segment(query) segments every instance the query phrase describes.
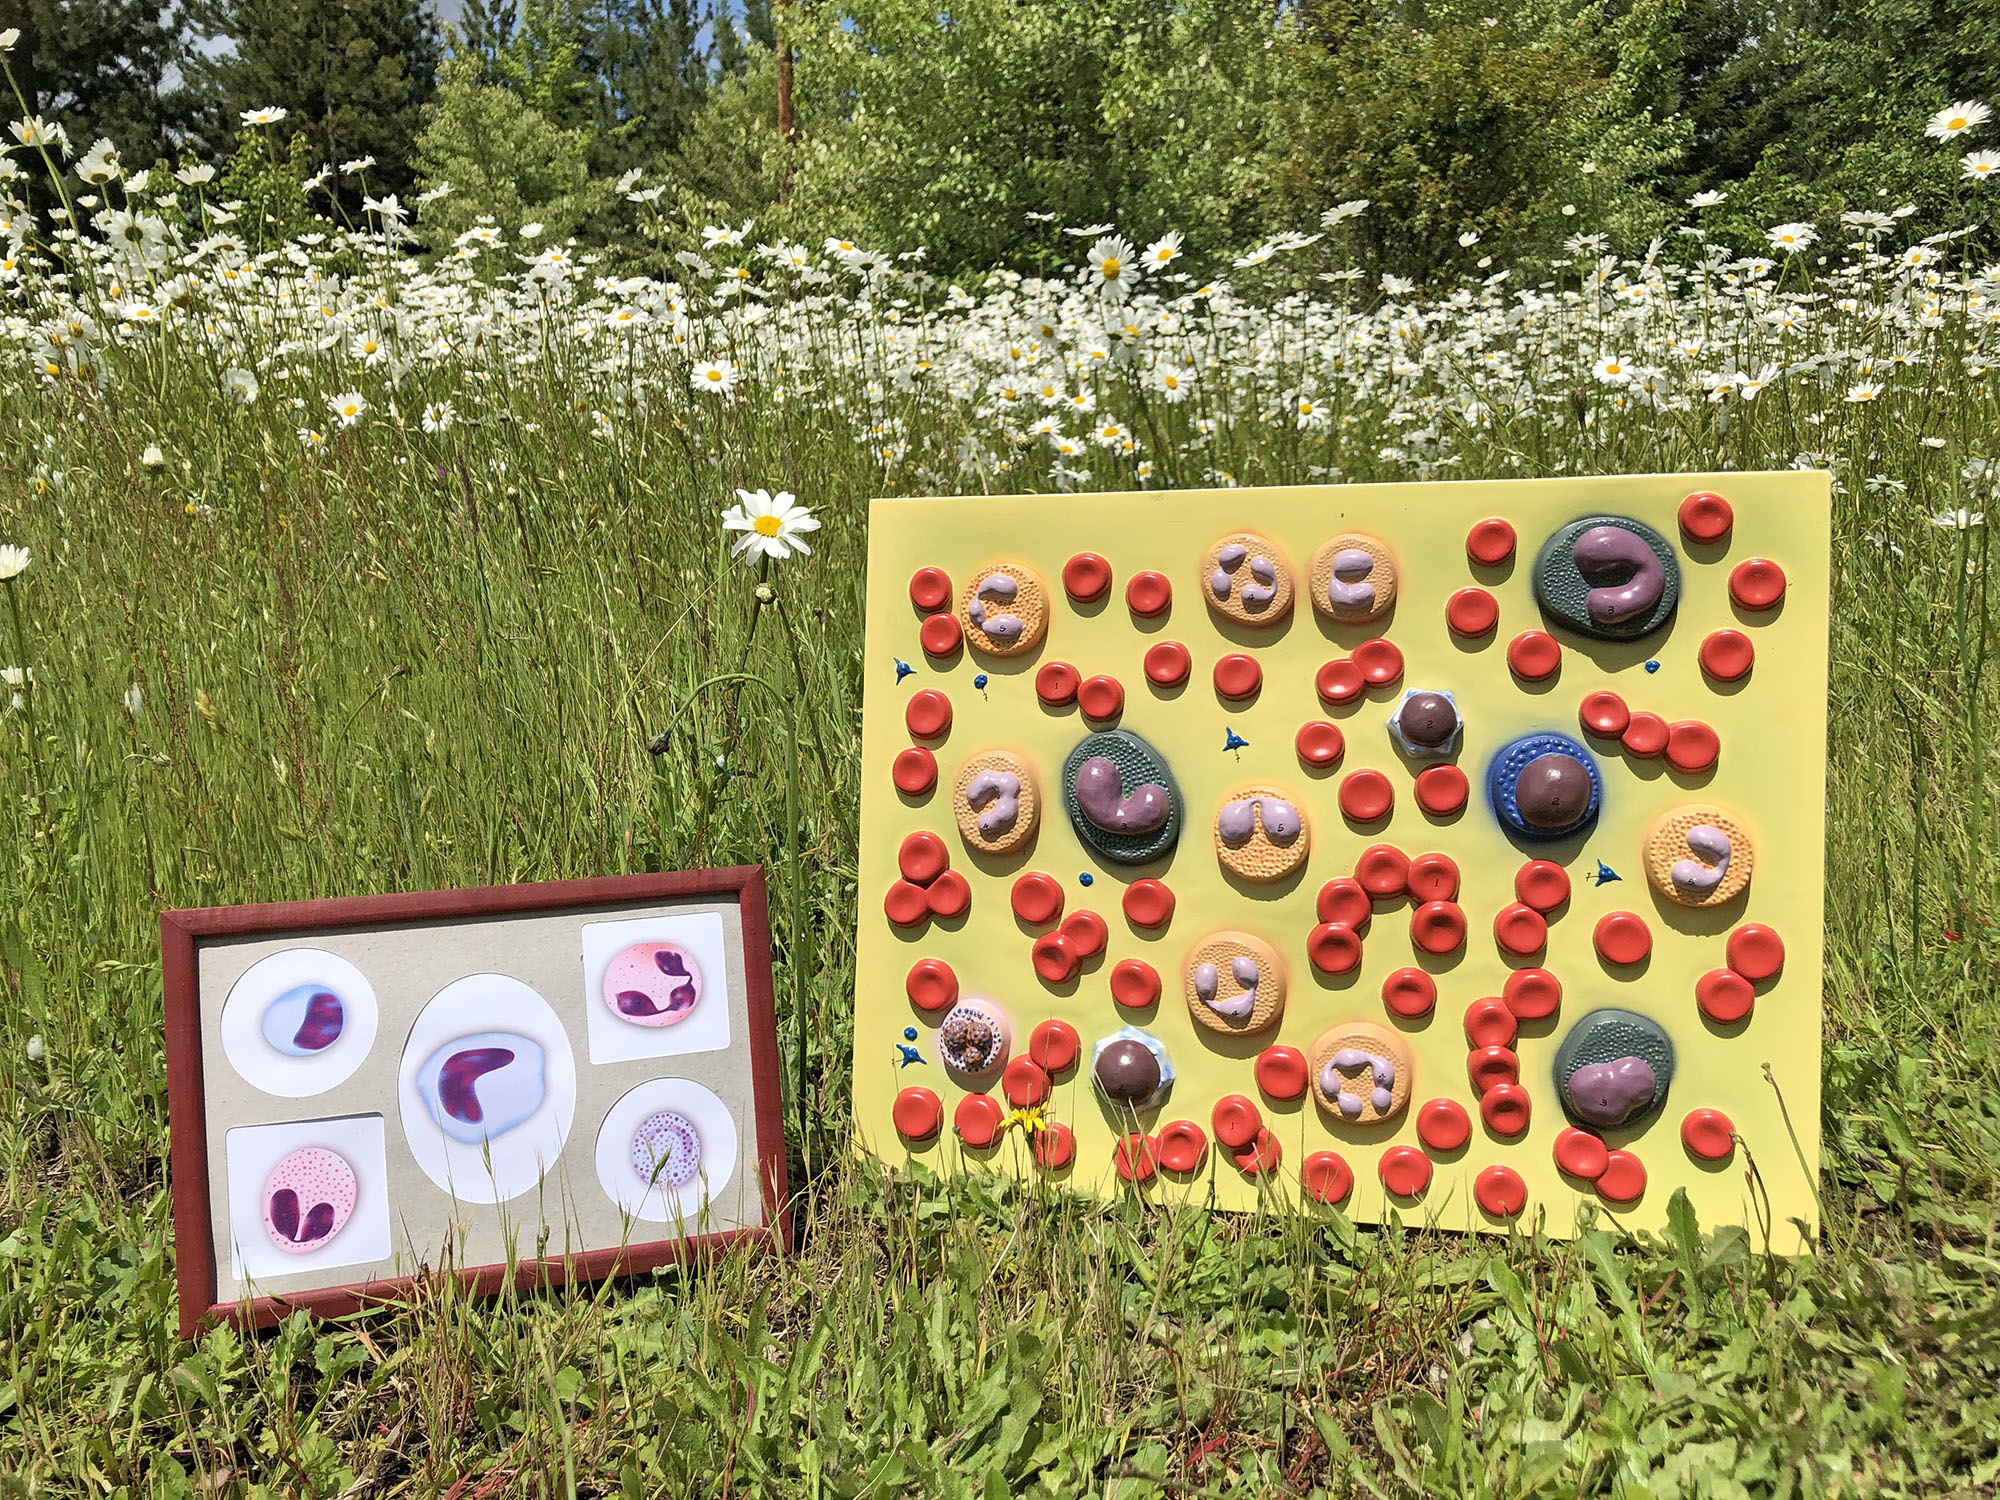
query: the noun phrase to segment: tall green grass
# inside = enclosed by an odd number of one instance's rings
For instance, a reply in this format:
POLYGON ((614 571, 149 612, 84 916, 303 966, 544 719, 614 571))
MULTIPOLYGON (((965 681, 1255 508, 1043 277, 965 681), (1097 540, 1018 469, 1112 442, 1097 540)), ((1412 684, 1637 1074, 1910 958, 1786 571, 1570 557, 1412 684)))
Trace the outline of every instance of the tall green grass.
MULTIPOLYGON (((838 1163, 847 1113, 865 500, 904 484, 835 408, 837 374, 811 400, 662 410, 607 442, 558 369, 521 366, 457 427, 427 436, 375 385, 371 421, 306 454, 274 398, 235 412, 202 393, 203 367, 161 345, 103 394, 76 380, 10 388, 0 406, 0 537, 35 554, 12 588, 34 679, 1 722, 0 911, 0 1493, 27 1495, 603 1495, 1762 1494, 1990 1492, 2000 1480, 1996 887, 1988 525, 1935 526, 1933 514, 1990 502, 1962 473, 2000 424, 1991 379, 1956 364, 1864 408, 1794 393, 1585 428, 1562 395, 1457 435, 1455 476, 1768 466, 1810 448, 1837 467, 1824 1241, 1807 1261, 1768 1263, 1739 1231, 1704 1236, 1682 1218, 1664 1243, 1495 1241, 1087 1203, 978 1178, 944 1184, 838 1163), (441 1281, 390 1313, 175 1342, 156 917, 159 908, 781 859, 785 728, 763 696, 690 691, 739 665, 766 677, 800 712, 806 921, 776 930, 781 997, 797 974, 806 1000, 780 1031, 804 1038, 798 1251, 562 1293, 470 1301, 441 1281), (716 520, 736 484, 792 489, 824 519, 812 556, 773 568, 774 604, 760 607, 716 520)), ((1322 457, 1283 428, 1244 419, 1214 461, 1246 482, 1305 482, 1322 457)), ((1356 410, 1332 452, 1350 480, 1409 477, 1386 403, 1356 410)), ((921 390, 885 398, 908 425, 935 415, 921 390)))

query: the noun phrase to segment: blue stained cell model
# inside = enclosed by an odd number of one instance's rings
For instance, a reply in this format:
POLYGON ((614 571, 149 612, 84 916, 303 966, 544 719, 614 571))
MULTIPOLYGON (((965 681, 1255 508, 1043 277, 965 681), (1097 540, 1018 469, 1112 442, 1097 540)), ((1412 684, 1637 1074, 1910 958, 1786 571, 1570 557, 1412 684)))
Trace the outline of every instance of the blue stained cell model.
POLYGON ((1644 668, 1649 674, 1658 672, 1661 667, 1661 663, 1656 659, 1649 659, 1644 664, 1644 668))
POLYGON ((975 689, 981 690, 985 689, 988 683, 988 675, 984 673, 978 673, 973 679, 973 685, 975 689))
POLYGON ((918 1033, 915 1025, 905 1026, 903 1034, 905 1040, 913 1042, 917 1039, 918 1033))
POLYGON ((1094 883, 1094 876, 1088 871, 1080 873, 1078 878, 1081 886, 1088 887, 1094 883))
POLYGON ((1226 727, 1225 752, 1245 747, 1250 743, 1236 733, 1233 727, 1226 727))
POLYGON ((916 1047, 900 1043, 896 1045, 900 1056, 897 1066, 899 1070, 913 1063, 920 1064, 925 1064, 926 1060, 920 1055, 916 1047))
POLYGON ((1597 871, 1594 883, 1598 886, 1615 881, 1620 881, 1622 878, 1604 862, 1600 859, 1597 863, 1597 871))
POLYGON ((897 682, 899 685, 905 677, 912 674, 915 669, 901 659, 896 659, 895 663, 897 672, 897 682))

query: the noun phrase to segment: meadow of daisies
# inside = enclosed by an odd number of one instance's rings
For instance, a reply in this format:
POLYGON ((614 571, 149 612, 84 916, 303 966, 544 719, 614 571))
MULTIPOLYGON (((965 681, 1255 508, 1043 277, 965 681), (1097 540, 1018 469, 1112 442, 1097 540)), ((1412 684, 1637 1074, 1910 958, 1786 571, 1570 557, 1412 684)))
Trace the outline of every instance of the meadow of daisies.
MULTIPOLYGON (((1709 241, 1699 200, 1667 241, 1615 246, 1581 222, 1563 260, 1425 288, 1353 269, 1345 245, 1365 202, 1254 248, 1122 239, 1115 225, 1076 225, 1067 275, 935 276, 916 247, 760 242, 755 225, 715 226, 654 270, 484 228, 421 255, 398 202, 268 249, 200 171, 129 173, 102 147, 86 185, 0 220, 0 565, 6 856, 0 862, 0 1493, 27 1495, 1687 1495, 1991 1493, 2000 1482, 2000 1072, 1989 534, 2000 448, 2000 248, 1960 234, 1913 238, 1896 203, 1781 226, 1750 256, 1709 241), (976 1178, 943 1186, 845 1163, 865 501, 876 494, 1116 489, 1799 466, 1831 469, 1836 490, 1824 1237, 1800 1262, 1678 1216, 1667 1240, 1497 1241, 1085 1203, 976 1178), (162 908, 781 859, 787 779, 800 789, 804 913, 775 932, 788 1067, 798 1251, 560 1294, 470 1302, 441 1281, 401 1308, 344 1323, 176 1340, 156 914, 162 908), (798 760, 764 696, 690 695, 699 681, 744 668, 799 708, 798 760)), ((19 169, 63 146, 22 121, 19 169)), ((1976 146, 1983 109, 1939 148, 1976 146)))

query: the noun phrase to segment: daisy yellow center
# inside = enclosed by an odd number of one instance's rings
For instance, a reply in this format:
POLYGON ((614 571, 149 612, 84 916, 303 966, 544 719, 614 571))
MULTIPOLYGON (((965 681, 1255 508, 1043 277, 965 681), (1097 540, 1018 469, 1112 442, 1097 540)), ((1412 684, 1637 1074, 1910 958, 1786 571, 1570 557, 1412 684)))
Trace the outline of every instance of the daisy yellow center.
POLYGON ((1121 262, 1115 257, 1106 257, 1102 264, 1102 274, 1107 279, 1114 279, 1121 274, 1121 262))
POLYGON ((1968 128, 1968 119, 1963 116, 1955 116, 1948 122, 1947 129, 1954 131, 1959 131, 1968 128))
POLYGON ((766 537, 776 537, 779 533, 781 524, 779 518, 774 515, 765 515, 756 518, 753 523, 753 529, 759 534, 766 537))
POLYGON ((705 373, 705 378, 712 382, 719 382, 722 378, 722 373, 718 370, 710 370, 705 373))

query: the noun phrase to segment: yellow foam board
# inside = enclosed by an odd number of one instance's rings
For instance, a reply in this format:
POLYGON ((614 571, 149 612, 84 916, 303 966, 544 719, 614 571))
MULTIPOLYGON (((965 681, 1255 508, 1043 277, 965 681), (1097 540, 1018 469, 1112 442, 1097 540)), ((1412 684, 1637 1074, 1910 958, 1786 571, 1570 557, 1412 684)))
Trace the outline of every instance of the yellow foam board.
POLYGON ((949 963, 962 995, 992 1001, 1011 1020, 1016 1054, 1041 1020, 1066 1019, 1083 1039, 1082 1065, 1054 1079, 1040 1119, 1070 1127, 1075 1155, 1053 1178, 1086 1193, 1212 1204, 1225 1210, 1317 1205, 1301 1191, 1300 1165, 1316 1152, 1336 1151, 1355 1177, 1346 1213, 1486 1231, 1540 1220, 1551 1234, 1573 1234, 1582 1205, 1632 1229, 1659 1230, 1675 1189, 1685 1189, 1702 1225, 1759 1224, 1753 1196, 1767 1196, 1772 1248, 1794 1254, 1817 1232, 1829 493, 1825 474, 1792 472, 997 497, 879 499, 870 507, 853 1110, 862 1149, 939 1170, 1036 1174, 1028 1119, 975 1150, 953 1130, 964 1088, 940 1065, 936 1015, 911 1004, 904 979, 922 957, 949 963), (1125 704, 1117 721, 1166 757, 1184 799, 1185 829, 1170 856, 1136 868, 1107 860, 1079 839, 1063 806, 1063 761, 1096 724, 1038 701, 1035 672, 1052 660, 1119 680, 1125 704), (1551 1069, 1568 1027, 1603 1006, 1649 1016, 1672 1038, 1677 1066, 1663 1107, 1634 1127, 1597 1132, 1644 1165, 1644 1193, 1621 1204, 1558 1169, 1552 1149, 1567 1120, 1551 1069), (1674 544, 1683 577, 1672 622, 1636 642, 1594 642, 1544 618, 1531 588, 1536 552, 1559 527, 1592 513, 1640 519, 1674 544), (1459 866, 1467 941, 1443 957, 1415 951, 1408 902, 1377 903, 1357 971, 1326 976, 1306 960, 1317 892, 1375 843, 1446 854, 1459 866), (1301 1048, 1348 1019, 1392 1026, 1413 1057, 1411 1107, 1371 1128, 1332 1122, 1310 1097, 1282 1102, 1259 1092, 1254 1061, 1272 1043, 1301 1048), (1532 846, 1505 833, 1486 794, 1489 762, 1515 737, 1546 730, 1584 741, 1604 780, 1601 812, 1584 834, 1532 846), (998 562, 1033 569, 1047 589, 1047 635, 1021 656, 926 656, 908 582, 924 566, 944 569, 961 622, 966 587, 998 562), (1522 1022, 1515 1048, 1532 1109, 1526 1133, 1508 1139, 1485 1127, 1467 1067, 1466 1009, 1530 962, 1554 972, 1565 991, 1556 1017, 1522 1022), (1657 897, 1645 878, 1644 838, 1658 817, 1689 802, 1718 806, 1752 837, 1755 870, 1748 892, 1717 910, 1690 910, 1657 897), (1183 957, 1218 929, 1261 936, 1286 960, 1290 990, 1281 1023, 1254 1037, 1224 1036, 1196 1023, 1183 997, 1183 957), (1253 1099, 1283 1158, 1270 1173, 1247 1174, 1214 1141, 1200 1169, 1127 1184, 1112 1164, 1120 1137, 1189 1119, 1209 1135, 1213 1102, 1230 1093, 1253 1099), (1042 785, 1038 836, 1019 853, 993 857, 968 848, 952 819, 952 780, 967 758, 998 748, 1026 757, 1042 785), (1220 864, 1211 830, 1227 793, 1252 782, 1287 791, 1310 822, 1310 854, 1296 877, 1263 884, 1235 879, 1220 864), (1462 813, 1433 818, 1413 800, 1415 763, 1394 746, 1386 724, 1407 688, 1451 691, 1465 723, 1455 760, 1472 784, 1462 813), (1268 537, 1288 564, 1298 597, 1284 625, 1253 629, 1219 619, 1204 599, 1204 552, 1237 530, 1268 537), (1350 530, 1376 536, 1395 553, 1401 578, 1393 612, 1369 626, 1332 625, 1309 605, 1311 559, 1327 538, 1350 530), (1109 924, 1107 949, 1068 984, 1045 984, 1030 962, 1036 934, 1009 907, 1013 880, 1031 870, 1060 882, 1068 913, 1091 909, 1109 924), (1637 710, 1712 725, 1723 749, 1711 773, 1686 775, 1579 729, 1580 700, 1603 688, 1637 710), (963 916, 898 926, 884 912, 904 839, 920 829, 938 833, 973 895, 963 916), (1728 935, 1744 923, 1767 924, 1783 938, 1785 963, 1740 1024, 1714 1025, 1696 1007, 1696 980, 1724 965, 1728 935), (1089 1079, 1093 1044, 1129 1024, 1163 1044, 1177 1077, 1165 1104, 1134 1117, 1105 1103, 1089 1079), (1492 927, 1529 858, 1560 862, 1573 883, 1538 959, 1504 955, 1492 927), (1473 1122, 1466 1146, 1426 1153, 1433 1175, 1421 1194, 1391 1196, 1377 1172, 1389 1147, 1419 1148, 1418 1107, 1436 1097, 1458 1100, 1473 1122), (913 743, 904 709, 925 688, 944 692, 953 709, 932 794, 906 797, 891 781, 894 757, 913 743), (1315 691, 1321 665, 1378 636, 1403 653, 1402 680, 1335 708, 1315 691), (1369 767, 1390 778, 1395 809, 1379 826, 1349 824, 1337 801, 1342 778, 1369 767), (1611 911, 1637 913, 1653 937, 1647 961, 1622 967, 1599 958, 1592 929, 1611 911), (1753 556, 1777 561, 1788 583, 1778 609, 1745 611, 1730 599, 1730 571, 1753 556), (1757 655, 1748 679, 1722 686, 1700 670, 1698 646, 1723 627, 1748 635, 1757 655), (1726 542, 1692 543, 1676 525, 1681 500, 1699 490, 1725 496, 1735 516, 1726 542), (1402 1020, 1384 1008, 1383 978, 1410 965, 1433 974, 1439 999, 1427 1017, 1402 1020), (1526 684, 1508 670, 1508 642, 1525 630, 1548 630, 1563 648, 1556 677, 1526 684), (1721 1110, 1738 1136, 1726 1161, 1700 1160, 1682 1144, 1682 1118, 1696 1108, 1721 1110), (1129 1013, 1112 1001, 1109 975, 1128 956, 1153 964, 1165 990, 1156 1008, 1129 1013), (1141 876, 1165 881, 1177 906, 1164 930, 1139 929, 1122 915, 1121 896, 1141 876), (1498 600, 1498 628, 1470 641, 1447 630, 1447 598, 1472 585, 1498 600), (1510 563, 1486 569, 1467 558, 1467 529, 1494 515, 1511 521, 1520 541, 1510 563), (1063 564, 1081 551, 1108 559, 1115 579, 1106 598, 1081 606, 1064 595, 1063 564), (1316 719, 1340 726, 1346 754, 1331 772, 1308 770, 1294 750, 1298 728, 1316 719), (1233 651, 1256 657, 1263 685, 1252 701, 1224 701, 1211 682, 1215 660, 1233 651), (925 1141, 899 1135, 892 1106, 909 1087, 937 1094, 943 1129, 925 1141), (1483 1210, 1473 1185, 1493 1165, 1518 1172, 1528 1199, 1518 1219, 1483 1210), (1149 646, 1181 641, 1194 663, 1183 688, 1156 690, 1141 669, 1149 646), (1171 611, 1145 620, 1126 607, 1125 584, 1143 569, 1172 581, 1171 611))

